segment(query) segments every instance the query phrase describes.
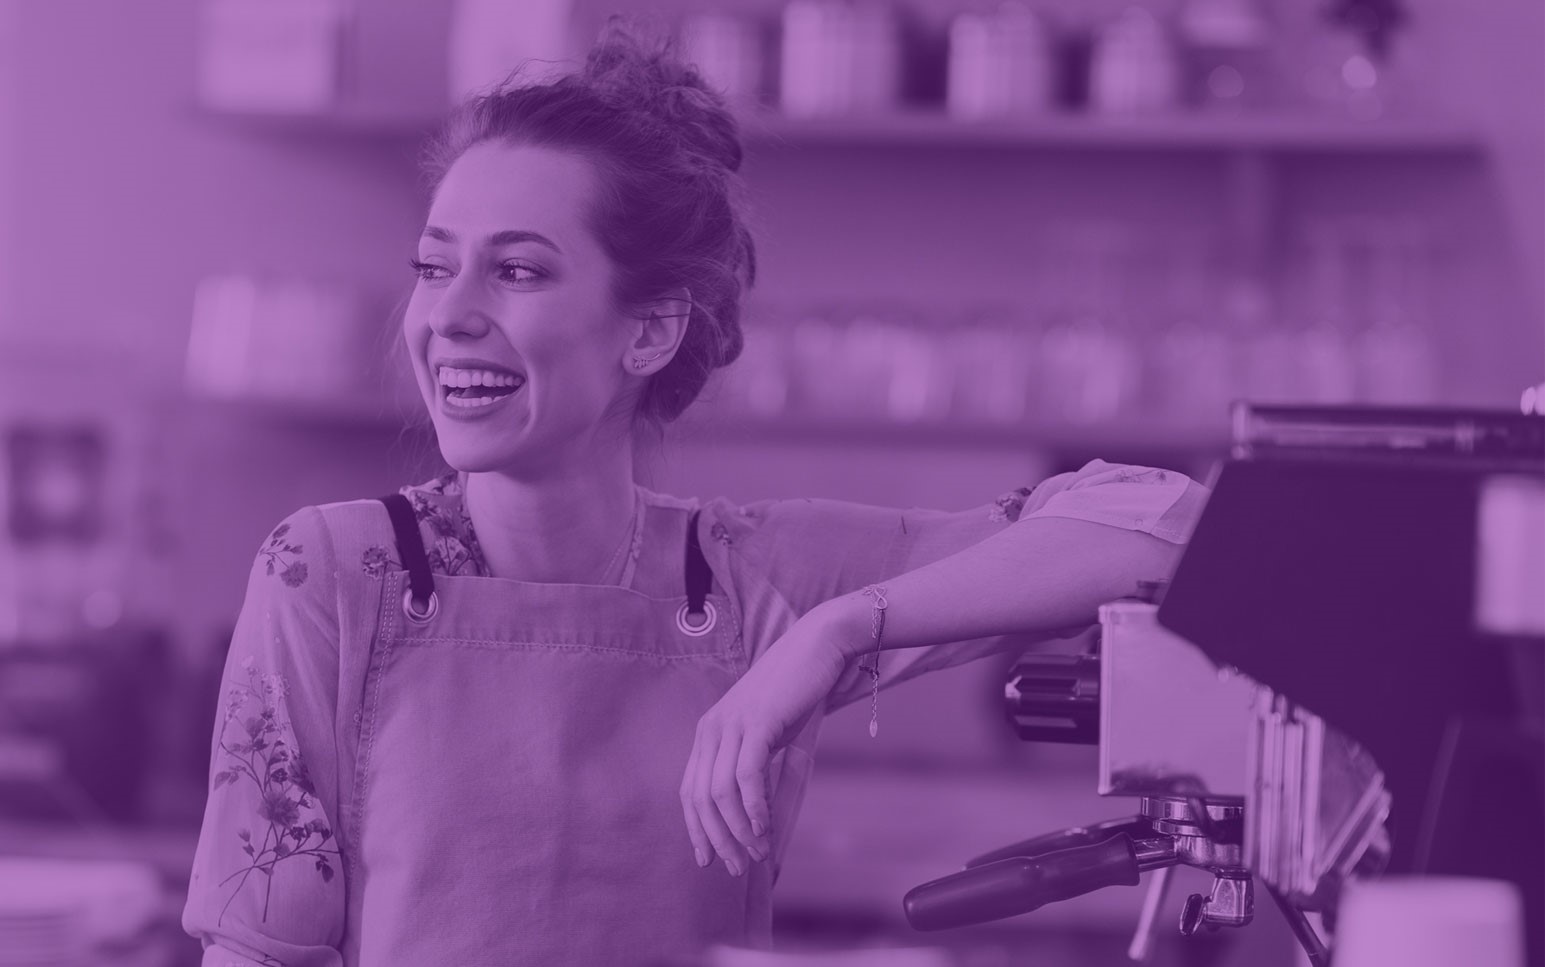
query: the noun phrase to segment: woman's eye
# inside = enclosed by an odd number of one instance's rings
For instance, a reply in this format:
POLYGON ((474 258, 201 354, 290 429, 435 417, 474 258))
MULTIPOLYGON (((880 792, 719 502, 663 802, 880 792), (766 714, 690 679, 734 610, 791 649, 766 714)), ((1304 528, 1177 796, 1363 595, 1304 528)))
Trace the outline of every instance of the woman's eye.
POLYGON ((546 273, 531 266, 517 262, 503 262, 499 267, 501 280, 505 281, 526 283, 538 281, 546 277, 546 273), (516 273, 526 273, 524 277, 516 275, 516 273))
MULTIPOLYGON (((527 264, 516 262, 506 262, 500 264, 497 269, 500 281, 523 284, 535 282, 546 278, 547 274, 541 270, 527 264)), ((444 267, 411 258, 408 262, 421 281, 441 281, 447 279, 451 273, 444 267)))
POLYGON ((429 274, 435 272, 446 271, 443 267, 420 261, 416 259, 410 259, 409 263, 419 278, 424 281, 433 281, 443 277, 429 274))

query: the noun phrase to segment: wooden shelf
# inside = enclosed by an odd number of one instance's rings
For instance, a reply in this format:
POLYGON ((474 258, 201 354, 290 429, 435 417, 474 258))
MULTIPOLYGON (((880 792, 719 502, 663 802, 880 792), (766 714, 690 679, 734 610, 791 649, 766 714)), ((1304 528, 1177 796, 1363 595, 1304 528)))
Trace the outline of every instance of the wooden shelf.
MULTIPOLYGON (((1015 149, 1141 151, 1261 151, 1281 153, 1382 153, 1461 154, 1481 152, 1484 143, 1478 132, 1466 124, 1436 120, 1393 120, 1366 122, 1310 115, 1268 115, 1231 118, 1198 114, 1126 119, 1059 114, 1039 118, 961 121, 937 111, 917 110, 880 115, 836 118, 791 118, 772 112, 742 115, 742 133, 751 151, 812 146, 910 146, 1015 149)), ((444 112, 404 110, 384 104, 344 104, 325 112, 306 114, 263 111, 230 111, 199 105, 195 111, 203 116, 284 133, 418 140, 433 133, 444 118, 444 112)))
POLYGON ((1069 115, 1020 120, 959 121, 935 112, 913 112, 851 119, 793 119, 772 115, 743 118, 745 134, 752 145, 906 145, 1081 150, 1204 151, 1351 152, 1465 153, 1479 151, 1483 145, 1478 133, 1462 125, 1422 121, 1387 121, 1372 123, 1312 116, 1251 116, 1234 118, 1180 114, 1164 117, 1122 119, 1069 115))
POLYGON ((1155 422, 1139 420, 1083 424, 1042 422, 1019 425, 992 425, 953 423, 894 423, 874 421, 794 417, 773 419, 687 420, 671 434, 677 442, 701 442, 719 445, 761 445, 771 443, 826 446, 901 446, 1022 451, 1053 450, 1080 452, 1087 450, 1225 452, 1228 445, 1228 424, 1223 420, 1212 426, 1155 422))
POLYGON ((170 398, 166 405, 193 406, 204 412, 239 421, 254 420, 268 423, 305 426, 318 429, 401 431, 416 431, 419 411, 408 408, 410 404, 384 397, 335 400, 290 400, 262 397, 225 397, 190 392, 178 397, 170 398))
MULTIPOLYGON (((821 446, 867 446, 1007 450, 1013 451, 1114 449, 1138 451, 1224 452, 1228 447, 1228 426, 1224 419, 1212 426, 1138 420, 1084 424, 1044 422, 1015 425, 886 422, 872 419, 826 419, 808 416, 772 418, 688 416, 667 430, 667 439, 677 443, 705 443, 718 446, 781 444, 821 446)), ((346 403, 193 397, 184 400, 236 420, 252 419, 316 427, 424 431, 418 410, 404 415, 403 404, 386 400, 346 403)))
POLYGON ((313 112, 296 112, 262 109, 231 109, 196 103, 191 109, 193 114, 216 123, 233 125, 266 133, 311 136, 336 136, 401 140, 419 140, 433 133, 444 120, 444 113, 406 110, 398 106, 364 103, 341 103, 325 111, 313 112))

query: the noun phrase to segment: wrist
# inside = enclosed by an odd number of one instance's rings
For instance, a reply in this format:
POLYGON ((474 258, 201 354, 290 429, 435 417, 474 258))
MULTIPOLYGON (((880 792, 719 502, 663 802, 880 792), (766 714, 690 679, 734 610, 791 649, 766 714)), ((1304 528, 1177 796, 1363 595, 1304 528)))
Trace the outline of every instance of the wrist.
POLYGON ((806 616, 819 626, 821 640, 830 642, 845 660, 873 652, 875 645, 872 635, 872 622, 873 600, 859 591, 829 599, 814 609, 806 616))

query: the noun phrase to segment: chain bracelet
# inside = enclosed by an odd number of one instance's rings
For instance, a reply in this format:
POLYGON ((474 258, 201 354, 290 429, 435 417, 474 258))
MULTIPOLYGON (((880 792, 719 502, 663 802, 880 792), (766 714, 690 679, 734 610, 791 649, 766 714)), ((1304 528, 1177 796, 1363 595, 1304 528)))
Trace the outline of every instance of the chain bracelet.
POLYGON ((862 593, 872 596, 874 600, 872 615, 872 636, 876 643, 872 665, 864 666, 871 676, 872 686, 871 721, 869 725, 870 738, 876 738, 878 729, 877 718, 879 674, 879 660, 885 616, 885 612, 888 606, 885 587, 878 585, 869 585, 863 589, 862 593))

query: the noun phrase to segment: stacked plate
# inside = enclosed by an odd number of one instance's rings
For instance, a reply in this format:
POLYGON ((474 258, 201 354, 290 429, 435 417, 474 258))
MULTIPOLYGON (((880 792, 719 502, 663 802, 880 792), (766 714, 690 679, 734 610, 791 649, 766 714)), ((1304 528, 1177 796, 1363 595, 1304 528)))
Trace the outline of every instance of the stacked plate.
POLYGON ((85 967, 101 947, 136 937, 153 919, 162 902, 162 889, 153 869, 138 864, 73 860, 0 858, 0 967, 85 967))

